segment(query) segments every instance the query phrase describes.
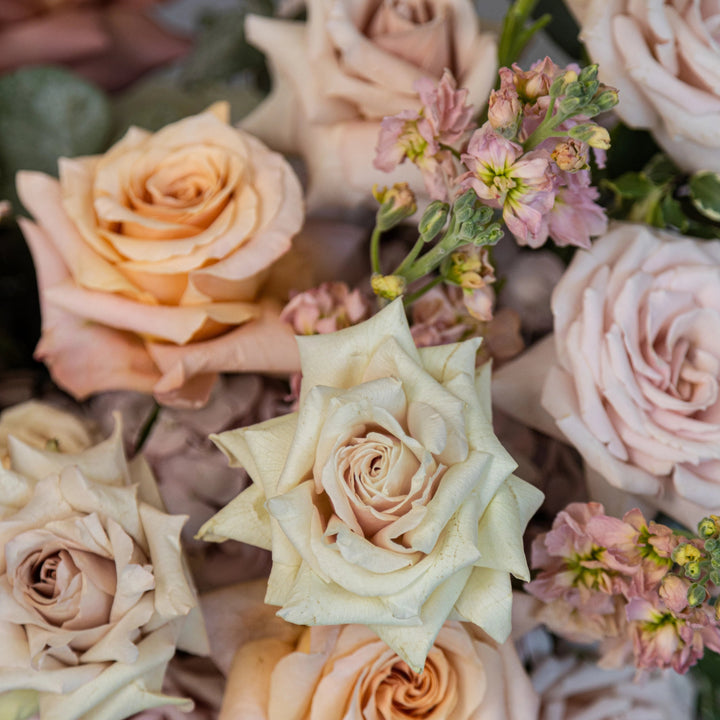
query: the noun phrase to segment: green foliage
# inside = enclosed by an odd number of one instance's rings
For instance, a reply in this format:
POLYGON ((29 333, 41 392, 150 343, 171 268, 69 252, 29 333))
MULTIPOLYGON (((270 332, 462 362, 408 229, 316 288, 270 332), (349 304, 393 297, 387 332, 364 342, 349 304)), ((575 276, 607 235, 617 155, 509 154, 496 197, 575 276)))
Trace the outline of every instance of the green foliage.
POLYGON ((538 0, 515 0, 509 8, 504 20, 498 46, 498 62, 500 67, 507 66, 518 60, 521 54, 534 35, 549 24, 553 18, 550 14, 545 14, 535 20, 532 24, 527 25, 538 0))
POLYGON ((111 118, 109 103, 102 91, 67 70, 51 67, 35 67, 20 70, 0 78, 0 196, 17 202, 14 187, 14 174, 21 169, 38 170, 57 175, 57 157, 93 154, 103 150, 110 132, 111 118))
POLYGON ((692 176, 689 182, 690 198, 695 208, 704 216, 715 222, 720 222, 720 174, 708 171, 701 171, 692 176))

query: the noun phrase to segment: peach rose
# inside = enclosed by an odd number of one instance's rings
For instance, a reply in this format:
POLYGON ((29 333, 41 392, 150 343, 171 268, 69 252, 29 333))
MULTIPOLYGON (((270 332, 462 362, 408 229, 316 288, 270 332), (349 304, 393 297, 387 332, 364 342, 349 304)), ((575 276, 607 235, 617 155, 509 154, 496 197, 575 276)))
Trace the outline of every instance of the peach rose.
POLYGON ((154 481, 142 457, 128 463, 122 449, 120 428, 109 439, 78 454, 36 449, 11 436, 11 469, 0 471, 0 644, 0 716, 19 704, 39 705, 41 717, 62 720, 120 719, 145 708, 169 702, 184 704, 181 698, 166 698, 160 691, 165 667, 177 648, 206 654, 207 643, 194 592, 179 550, 179 534, 185 518, 164 513, 154 481))
POLYGON ((500 370, 494 383, 495 400, 506 410, 545 430, 552 418, 563 435, 580 451, 592 475, 598 473, 613 487, 638 496, 691 527, 711 511, 720 512, 720 324, 720 242, 695 240, 633 224, 617 224, 588 251, 578 252, 554 291, 552 302, 554 317, 554 348, 546 342, 540 343, 522 358, 500 370), (541 402, 548 414, 543 418, 533 406, 543 385, 541 402))
MULTIPOLYGON (((422 718, 429 720, 535 720, 538 712, 538 701, 511 641, 499 645, 474 627, 457 622, 445 622, 431 648, 423 672, 416 672, 363 625, 353 625, 299 628, 288 624, 269 626, 262 621, 268 610, 247 601, 241 607, 236 596, 242 601, 255 590, 254 585, 237 586, 218 592, 210 605, 236 606, 234 638, 235 644, 220 720, 284 720, 291 717, 297 720, 366 720, 399 720, 403 718, 422 718)), ((220 639, 214 647, 223 655, 229 640, 220 639)), ((210 626, 213 635, 213 626, 221 627, 211 619, 210 626)))
POLYGON ((362 0, 356 4, 345 0, 311 0, 308 4, 308 23, 302 24, 250 15, 246 23, 247 38, 268 56, 274 84, 270 97, 246 119, 242 125, 277 150, 301 154, 308 166, 310 178, 309 206, 367 204, 372 200, 371 189, 374 183, 410 182, 419 193, 425 194, 422 178, 415 168, 402 166, 389 175, 372 167, 382 117, 421 107, 414 83, 425 76, 439 81, 446 67, 454 74, 459 86, 469 89, 468 103, 480 109, 486 102, 496 76, 496 40, 493 34, 481 33, 475 8, 471 0, 362 0))
POLYGON ((266 602, 283 607, 279 614, 291 622, 310 625, 366 624, 419 672, 438 632, 449 615, 475 623, 500 643, 510 632, 511 589, 509 572, 524 579, 528 574, 521 533, 541 501, 541 493, 511 474, 516 465, 494 436, 487 402, 489 371, 474 369, 479 339, 417 350, 399 299, 365 322, 331 334, 298 337, 303 375, 298 412, 213 437, 233 463, 244 466, 254 483, 201 528, 200 536, 215 542, 230 538, 272 549, 273 561, 266 602))
POLYGON ((620 103, 615 110, 630 127, 648 129, 664 149, 680 167, 688 171, 709 170, 720 172, 720 27, 718 20, 720 5, 717 0, 698 2, 675 0, 636 2, 632 0, 565 0, 581 26, 581 36, 593 61, 600 65, 600 80, 620 90, 620 103))
POLYGON ((176 59, 188 49, 187 41, 169 33, 152 20, 145 8, 157 4, 157 0, 34 0, 0 0, 0 72, 16 69, 26 65, 47 64, 62 64, 111 91, 130 83, 149 69, 176 59))
POLYGON ((272 265, 290 249, 292 236, 301 228, 303 212, 300 184, 287 163, 253 137, 228 125, 228 105, 219 104, 204 113, 176 122, 153 134, 134 127, 104 155, 60 160, 60 181, 35 171, 18 173, 18 194, 37 222, 19 221, 35 259, 43 314, 43 333, 35 355, 46 362, 55 381, 78 399, 105 389, 134 389, 153 393, 161 403, 203 404, 220 371, 257 370, 294 371, 298 359, 290 330, 278 320, 279 304, 257 295, 272 265))

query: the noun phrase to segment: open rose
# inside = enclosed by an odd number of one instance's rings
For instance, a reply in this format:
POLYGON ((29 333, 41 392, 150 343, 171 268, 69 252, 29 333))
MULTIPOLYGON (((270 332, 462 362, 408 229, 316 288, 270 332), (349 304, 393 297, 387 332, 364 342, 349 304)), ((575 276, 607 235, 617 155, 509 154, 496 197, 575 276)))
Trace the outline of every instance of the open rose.
POLYGON ((232 538, 272 549, 273 561, 266 602, 283 607, 279 614, 290 622, 312 625, 355 623, 368 625, 418 672, 442 625, 449 615, 476 623, 500 643, 510 632, 510 573, 522 578, 528 575, 522 544, 522 530, 542 499, 540 492, 511 474, 516 465, 493 435, 489 407, 488 371, 474 371, 479 339, 416 350, 401 301, 397 300, 368 321, 335 333, 298 338, 303 376, 298 412, 214 437, 230 460, 246 469, 254 483, 201 528, 201 536, 214 541, 232 538))
POLYGON ((555 321, 554 350, 546 341, 498 372, 495 399, 506 409, 545 429, 552 417, 566 438, 581 452, 588 466, 616 488, 639 495, 692 528, 713 508, 720 509, 720 344, 720 242, 700 241, 654 230, 641 225, 621 224, 594 243, 590 251, 578 253, 554 291, 552 304, 555 321), (551 417, 542 418, 529 407, 543 383, 542 404, 551 417))
POLYGON ((79 399, 105 389, 134 389, 153 393, 163 403, 203 404, 220 371, 257 370, 292 371, 297 363, 292 333, 278 318, 278 303, 258 295, 272 265, 291 248, 291 238, 301 227, 303 212, 300 184, 287 163, 253 137, 228 125, 228 106, 220 104, 203 113, 174 123, 154 134, 134 127, 104 155, 60 160, 60 182, 38 172, 20 172, 17 180, 19 196, 37 221, 20 220, 35 261, 43 310, 43 334, 35 354, 46 362, 56 382, 79 399))
POLYGON ((0 0, 0 72, 34 64, 63 64, 78 73, 108 89, 116 89, 130 83, 149 69, 177 58, 187 50, 188 44, 185 40, 168 33, 151 19, 146 9, 158 0, 0 0))
POLYGON ((621 101, 616 111, 629 126, 648 129, 679 166, 690 171, 705 169, 720 172, 720 25, 720 4, 715 0, 688 2, 684 0, 659 0, 655 2, 634 2, 630 0, 565 0, 581 25, 581 36, 593 61, 599 64, 601 80, 619 89, 621 101))
POLYGON ((371 166, 382 118, 406 110, 420 110, 421 102, 414 83, 425 76, 439 81, 445 68, 451 71, 460 87, 469 89, 467 101, 478 109, 485 104, 495 79, 496 43, 493 34, 481 33, 476 11, 470 0, 362 0, 356 4, 346 0, 311 0, 308 4, 308 22, 303 24, 252 16, 246 22, 247 39, 267 54, 275 84, 269 98, 244 121, 244 126, 277 150, 301 154, 308 165, 311 183, 308 201, 311 207, 330 204, 355 205, 371 201, 371 185, 407 181, 421 191, 422 179, 414 168, 402 165, 390 177, 371 166))
POLYGON ((228 680, 220 720, 250 719, 257 720, 338 720, 396 720, 418 718, 429 720, 535 720, 539 704, 511 641, 499 645, 474 627, 451 621, 442 626, 422 672, 417 673, 363 625, 302 628, 279 620, 268 606, 262 604, 262 583, 254 582, 225 588, 202 598, 215 661, 227 672, 228 680))
POLYGON ((11 469, 0 469, 0 641, 0 710, 31 698, 39 707, 41 716, 61 720, 120 719, 141 709, 170 702, 183 703, 183 699, 165 697, 161 692, 162 676, 175 648, 204 653, 208 649, 194 593, 179 551, 179 535, 185 517, 167 515, 162 508, 154 481, 142 457, 129 463, 124 457, 119 428, 109 440, 76 454, 37 449, 11 436, 11 469))

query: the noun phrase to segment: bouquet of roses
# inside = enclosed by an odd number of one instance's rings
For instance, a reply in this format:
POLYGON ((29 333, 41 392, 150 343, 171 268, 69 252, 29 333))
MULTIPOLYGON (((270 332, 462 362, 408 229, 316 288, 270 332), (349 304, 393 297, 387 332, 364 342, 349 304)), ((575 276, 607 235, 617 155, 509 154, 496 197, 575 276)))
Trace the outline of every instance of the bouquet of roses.
POLYGON ((60 2, 0 2, 0 578, 0 720, 403 720, 612 720, 720 717, 720 6, 717 2, 568 0, 473 4, 468 0, 320 0, 246 3, 60 2))

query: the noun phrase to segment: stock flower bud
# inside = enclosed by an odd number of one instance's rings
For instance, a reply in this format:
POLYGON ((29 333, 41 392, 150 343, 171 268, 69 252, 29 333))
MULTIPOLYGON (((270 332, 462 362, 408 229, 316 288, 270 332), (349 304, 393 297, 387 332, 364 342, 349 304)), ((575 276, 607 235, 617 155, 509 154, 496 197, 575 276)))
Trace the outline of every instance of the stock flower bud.
POLYGON ((452 253, 450 260, 450 266, 446 274, 447 279, 452 283, 458 285, 466 290, 472 290, 479 289, 495 281, 494 269, 489 261, 488 250, 469 246, 452 253))
POLYGON ((393 300, 400 296, 404 293, 406 282, 402 276, 394 275, 384 275, 376 274, 371 279, 371 286, 374 293, 383 298, 389 300, 393 300))
POLYGON ((701 552, 695 547, 687 543, 682 543, 675 548, 672 553, 672 560, 679 565, 684 567, 690 562, 698 561, 701 557, 701 552))
POLYGON ((588 146, 583 142, 573 138, 568 139, 558 142, 551 155, 556 164, 560 170, 570 172, 576 172, 587 168, 588 152, 588 146))
POLYGON ((595 123, 587 123, 572 127, 568 132, 570 138, 586 143, 590 146, 599 149, 607 150, 610 146, 610 137, 607 129, 595 123))
POLYGON ((379 189, 375 184, 372 190, 373 195, 380 205, 376 215, 377 226, 381 230, 388 230, 414 214, 417 209, 416 199, 414 194, 407 183, 396 183, 392 187, 379 189))
POLYGON ((685 575, 692 580, 696 580, 700 577, 702 572, 702 568, 700 563, 696 561, 691 561, 685 565, 685 575))
POLYGON ((707 593, 704 587, 698 584, 693 584, 688 588, 687 596, 688 604, 692 607, 696 607, 702 604, 706 600, 707 593))
POLYGON ((592 101, 599 107, 599 111, 602 112, 608 111, 617 105, 619 101, 618 92, 615 88, 601 84, 599 89, 592 101))
POLYGON ((510 86, 491 93, 488 103, 488 119, 492 127, 506 138, 512 138, 516 135, 522 116, 522 105, 516 89, 510 86))
POLYGON ((712 538, 718 531, 718 527, 712 519, 707 517, 699 522, 698 527, 698 533, 701 538, 706 539, 712 538))
POLYGON ((422 216, 418 225, 419 233, 424 236, 428 241, 435 237, 443 228, 446 224, 449 212, 449 204, 436 200, 429 204, 422 216))

